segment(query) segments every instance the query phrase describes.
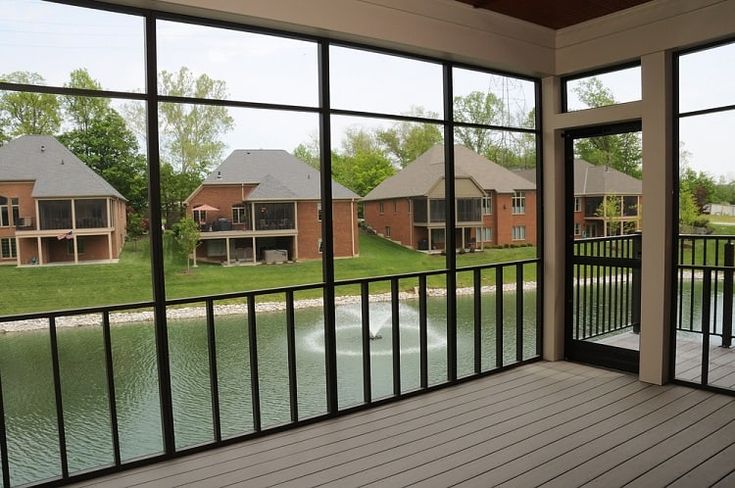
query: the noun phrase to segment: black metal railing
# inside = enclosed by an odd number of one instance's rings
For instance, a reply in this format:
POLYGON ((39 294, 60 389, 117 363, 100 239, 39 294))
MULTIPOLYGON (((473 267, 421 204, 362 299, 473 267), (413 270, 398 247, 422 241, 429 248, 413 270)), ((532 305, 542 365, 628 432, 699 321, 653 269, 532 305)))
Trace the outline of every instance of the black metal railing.
MULTIPOLYGON (((711 363, 710 359, 719 346, 726 350, 732 346, 733 324, 733 287, 735 280, 735 235, 679 235, 676 299, 676 319, 677 339, 675 343, 675 377, 682 381, 723 388, 729 388, 716 380, 711 383, 710 370, 718 366, 711 363), (694 349, 690 349, 686 342, 694 342, 694 349), (719 344, 713 343, 714 336, 719 344), (698 345, 700 352, 696 353, 698 345)), ((723 357, 715 361, 722 365, 723 357)))
POLYGON ((733 300, 733 266, 735 262, 735 236, 702 235, 680 235, 679 242, 677 289, 677 330, 703 333, 703 314, 705 302, 709 302, 710 316, 707 322, 710 334, 722 337, 723 347, 728 347, 732 344, 733 300), (704 290, 705 274, 708 269, 711 275, 710 289, 704 290))
MULTIPOLYGON (((456 341, 457 317, 446 317, 446 370, 442 381, 431 383, 429 354, 429 299, 438 282, 450 283, 448 293, 455 292, 449 269, 335 281, 335 288, 351 293, 359 303, 362 362, 362 403, 332 411, 326 408, 317 416, 302 415, 299 409, 299 385, 297 381, 297 321, 295 293, 326 293, 326 285, 322 283, 167 300, 166 309, 195 305, 204 309, 206 337, 209 401, 211 408, 211 437, 202 444, 191 447, 179 447, 141 459, 125 460, 121 454, 120 415, 115 380, 125 375, 125 371, 114 371, 111 314, 155 309, 152 302, 0 317, 0 323, 24 320, 46 321, 49 338, 53 391, 49 394, 53 400, 57 433, 59 470, 55 479, 32 481, 38 484, 62 484, 136 465, 152 463, 185 453, 247 439, 254 436, 338 415, 502 370, 507 367, 538 359, 541 353, 540 299, 536 299, 536 305, 530 318, 526 311, 525 286, 529 277, 532 282, 540 271, 538 258, 518 261, 458 268, 455 273, 470 276, 471 285, 463 289, 471 298, 472 310, 467 328, 472 330, 466 336, 475 349, 471 358, 462 358, 472 365, 471 374, 458 379, 456 341), (70 467, 67 430, 57 334, 59 318, 83 316, 98 316, 102 329, 103 365, 107 398, 105 404, 111 437, 112 465, 100 466, 80 472, 70 467), (217 318, 215 304, 226 301, 244 306, 241 325, 247 332, 248 341, 241 353, 249 366, 249 392, 253 428, 235 435, 224 436, 220 381, 222 369, 217 350, 217 318), (267 296, 282 296, 285 312, 285 341, 289 408, 286 424, 265 427, 260 368, 263 363, 258 349, 259 315, 255 301, 267 296), (385 332, 391 339, 392 396, 377 398, 373 390, 371 324, 370 313, 371 291, 387 289, 390 303, 390 331, 385 332), (416 388, 402 385, 403 361, 407 357, 401 346, 401 285, 405 283, 415 284, 413 300, 417 301, 418 355, 418 379, 416 388), (495 360, 483 362, 483 357, 493 356, 495 360), (508 320, 507 314, 514 312, 515 318, 508 320)), ((3 385, 13 373, 12 368, 0 372, 0 461, 3 488, 11 487, 11 465, 8 439, 13 430, 3 402, 3 385)), ((162 423, 163 446, 176 446, 174 431, 162 423)), ((325 367, 331 367, 325 357, 336 354, 336 345, 324 340, 325 367)), ((161 415, 175 416, 171 403, 161 401, 161 415)), ((325 382, 337 382, 337 371, 325 371, 325 382)), ((160 384, 175 384, 174 378, 158 379, 160 384)), ((326 391, 337 390, 336 385, 327 385, 326 391)), ((324 300, 324 308, 337 306, 324 300)), ((159 349, 157 361, 163 360, 159 349)))
POLYGON ((574 240, 573 246, 573 274, 572 278, 573 290, 573 318, 572 337, 576 340, 585 340, 592 339, 631 328, 634 332, 638 332, 640 325, 640 294, 641 278, 640 273, 641 237, 639 233, 620 236, 574 240))

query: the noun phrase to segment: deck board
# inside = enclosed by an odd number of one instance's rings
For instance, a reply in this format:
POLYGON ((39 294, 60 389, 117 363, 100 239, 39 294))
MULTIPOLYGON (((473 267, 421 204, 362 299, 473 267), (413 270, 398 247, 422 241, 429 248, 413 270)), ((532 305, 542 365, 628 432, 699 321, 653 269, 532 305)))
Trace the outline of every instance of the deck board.
POLYGON ((633 375, 566 362, 537 363, 373 409, 174 460, 80 483, 78 487, 185 486, 307 487, 410 486, 442 487, 533 486, 564 487, 585 486, 649 486, 732 486, 735 476, 735 398, 674 385, 660 387, 641 383, 633 375))

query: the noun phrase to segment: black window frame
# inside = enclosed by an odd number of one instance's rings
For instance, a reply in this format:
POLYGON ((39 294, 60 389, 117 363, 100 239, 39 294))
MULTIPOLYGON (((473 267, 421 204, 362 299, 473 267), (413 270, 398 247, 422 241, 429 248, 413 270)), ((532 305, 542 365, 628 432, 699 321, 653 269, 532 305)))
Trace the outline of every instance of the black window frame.
MULTIPOLYGON (((150 218, 148 223, 150 244, 151 274, 153 285, 152 299, 147 304, 154 312, 153 324, 157 349, 160 402, 162 406, 163 456, 171 457, 185 451, 176 446, 174 441, 169 357, 167 350, 167 331, 166 310, 173 303, 185 303, 195 297, 176 299, 167 296, 164 263, 161 193, 161 162, 158 108, 161 103, 205 104, 236 108, 251 108, 310 113, 320 116, 319 130, 322 216, 322 235, 317 246, 323 262, 322 280, 309 286, 321 285, 324 289, 325 331, 334 330, 335 265, 334 250, 331 176, 331 117, 337 115, 441 125, 444 131, 445 175, 455 175, 454 150, 454 131, 458 127, 505 131, 511 133, 531 134, 535 137, 537 190, 536 195, 537 253, 533 262, 537 268, 537 293, 543 294, 543 214, 541 207, 543 200, 543 150, 541 78, 414 53, 332 38, 157 10, 112 4, 96 0, 49 0, 54 3, 137 16, 143 21, 145 32, 145 62, 146 90, 142 92, 127 92, 73 88, 57 85, 32 86, 0 82, 0 90, 144 102, 149 115, 146 126, 146 148, 148 173, 150 218), (157 93, 158 78, 156 34, 158 20, 163 20, 270 35, 315 43, 319 49, 320 101, 317 107, 285 105, 247 101, 204 99, 163 95, 157 93), (372 112, 360 112, 332 108, 329 103, 329 46, 338 46, 433 63, 442 67, 444 77, 442 98, 445 108, 442 118, 436 119, 372 112), (535 123, 533 128, 526 128, 454 121, 453 108, 454 93, 452 77, 455 69, 464 69, 530 81, 534 86, 535 123)), ((454 244, 446 247, 444 266, 431 271, 445 273, 447 277, 447 298, 447 317, 456 317, 456 294, 457 254, 454 244)), ((445 224, 429 231, 441 232, 445 243, 456 242, 456 207, 454 177, 445 179, 445 224)), ((542 341, 542 300, 537 300, 536 317, 537 347, 536 354, 540 356, 542 341)), ((58 311, 13 316, 17 319, 27 316, 54 318, 58 311)), ((333 357, 325 357, 327 376, 337 370, 333 357)), ((61 479, 64 483, 77 477, 62 467, 61 479)), ((114 466, 104 470, 115 471, 131 466, 116 459, 114 466)), ((140 461, 140 465, 162 459, 154 456, 140 461)), ((329 414, 337 413, 336 405, 328 404, 329 414)), ((220 295, 199 298, 216 301, 220 295)), ((337 383, 327 381, 328 389, 337 383)), ((73 314, 75 310, 65 310, 64 314, 73 314)), ((109 304, 120 307, 132 304, 109 304)), ((457 369, 455 363, 448 369, 457 369)))

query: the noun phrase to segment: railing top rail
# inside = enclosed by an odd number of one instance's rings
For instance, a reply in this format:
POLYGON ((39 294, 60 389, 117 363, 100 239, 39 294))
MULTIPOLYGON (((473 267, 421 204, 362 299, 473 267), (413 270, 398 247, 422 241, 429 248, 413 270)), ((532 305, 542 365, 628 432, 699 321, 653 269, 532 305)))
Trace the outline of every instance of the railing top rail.
POLYGON ((638 233, 633 234, 627 234, 620 236, 594 237, 587 238, 575 239, 574 244, 580 244, 588 242, 596 242, 621 241, 638 238, 642 235, 638 233))
MULTIPOLYGON (((154 307, 154 301, 100 306, 19 314, 0 316, 0 323, 39 319, 47 319, 51 317, 61 317, 96 314, 137 310, 154 307)), ((170 299, 165 302, 167 306, 185 305, 195 303, 205 303, 209 301, 218 301, 284 293, 313 290, 324 287, 326 283, 318 282, 280 287, 241 291, 211 295, 198 296, 170 299)), ((334 281, 335 287, 404 279, 417 278, 423 276, 441 275, 447 273, 448 269, 436 269, 386 275, 339 280, 334 281)), ((481 269, 494 269, 500 267, 513 267, 518 265, 535 263, 539 262, 540 258, 532 258, 528 259, 517 260, 468 266, 457 268, 457 272, 466 272, 481 269)))
POLYGON ((691 239, 712 240, 716 239, 727 240, 735 240, 735 235, 721 234, 679 234, 679 239, 691 239))
POLYGON ((51 317, 59 317, 83 315, 100 314, 104 312, 116 312, 137 310, 154 307, 154 302, 150 301, 148 302, 139 302, 122 304, 88 307, 76 309, 66 309, 50 311, 26 313, 0 316, 0 323, 14 322, 19 321, 39 319, 47 319, 51 317))
POLYGON ((703 265, 681 264, 677 264, 678 268, 683 270, 706 271, 708 270, 713 271, 731 270, 735 269, 735 266, 726 266, 722 265, 718 266, 712 265, 703 265))

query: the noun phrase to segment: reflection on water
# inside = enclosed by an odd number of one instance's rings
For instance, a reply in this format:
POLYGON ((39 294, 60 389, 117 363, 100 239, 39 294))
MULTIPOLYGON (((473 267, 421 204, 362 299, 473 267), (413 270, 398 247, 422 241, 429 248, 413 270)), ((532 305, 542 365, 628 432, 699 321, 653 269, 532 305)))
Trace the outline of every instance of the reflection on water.
MULTIPOLYGON (((0 336, 0 366, 4 393, 12 483, 16 485, 55 476, 60 474, 59 453, 48 334, 45 330, 0 336)), ((113 457, 101 326, 59 330, 58 335, 64 411, 70 472, 111 464, 113 457)), ((160 410, 153 324, 145 323, 112 327, 115 388, 123 460, 162 452, 160 410)), ((176 442, 177 448, 213 440, 208 352, 205 319, 193 319, 169 323, 169 331, 176 442)), ((253 425, 250 383, 249 343, 246 316, 216 316, 216 338, 221 420, 224 437, 250 432, 253 425)), ((257 315, 257 344, 262 420, 264 428, 290 421, 285 312, 272 312, 257 315)), ((323 319, 323 308, 296 309, 296 356, 299 414, 303 418, 326 412, 323 319)), ((340 408, 363 402, 362 373, 361 310, 358 304, 337 307, 337 359, 340 408)), ((391 303, 370 303, 370 326, 383 337, 370 342, 373 399, 392 394, 391 303)), ((419 387, 419 369, 418 300, 403 300, 400 305, 401 384, 403 392, 419 387)), ((446 381, 446 299, 433 297, 428 300, 429 383, 446 381)), ((458 296, 458 372, 465 375, 473 370, 473 298, 458 296)), ((491 368, 495 362, 495 295, 483 296, 482 368, 491 368)), ((506 363, 515 361, 515 293, 505 292, 504 357, 506 363)), ((524 291, 524 358, 535 356, 535 291, 524 291)))

